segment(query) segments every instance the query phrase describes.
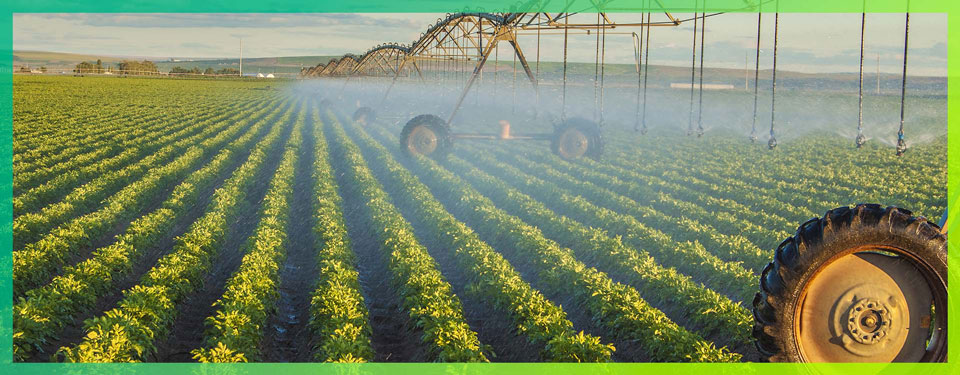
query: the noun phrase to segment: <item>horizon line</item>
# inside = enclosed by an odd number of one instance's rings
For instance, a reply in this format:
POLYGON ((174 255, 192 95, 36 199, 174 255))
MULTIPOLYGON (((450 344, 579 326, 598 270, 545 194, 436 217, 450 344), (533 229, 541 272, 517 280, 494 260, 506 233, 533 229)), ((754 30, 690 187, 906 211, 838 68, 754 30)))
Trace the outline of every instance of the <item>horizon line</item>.
MULTIPOLYGON (((99 56, 117 58, 127 58, 158 59, 160 60, 148 60, 155 62, 165 62, 170 63, 169 59, 193 59, 198 61, 227 60, 240 60, 238 56, 224 57, 202 57, 180 56, 161 56, 125 55, 87 53, 67 52, 47 50, 25 49, 13 49, 11 53, 26 52, 51 53, 90 56, 99 56)), ((299 55, 277 56, 259 56, 247 57, 247 59, 276 59, 289 58, 320 57, 341 58, 346 54, 338 54, 336 55, 299 55)), ((778 72, 784 72, 807 75, 827 75, 860 74, 856 71, 819 72, 815 73, 777 68, 778 72)), ((749 71, 753 71, 753 69, 734 68, 722 67, 710 67, 704 66, 704 70, 749 71)), ((913 77, 938 78, 949 78, 946 75, 909 74, 913 77)), ((687 65, 651 64, 652 67, 691 68, 687 65)), ((607 66, 632 65, 636 65, 633 63, 606 63, 607 66)), ((883 72, 878 75, 899 76, 901 73, 891 73, 883 72)), ((563 61, 541 60, 540 63, 561 63, 563 61)), ((568 62, 568 64, 586 64, 593 65, 596 63, 586 62, 568 62)), ((863 74, 866 76, 870 75, 877 76, 877 72, 869 72, 864 70, 863 74)), ((758 69, 761 72, 768 72, 773 70, 771 68, 758 69)))

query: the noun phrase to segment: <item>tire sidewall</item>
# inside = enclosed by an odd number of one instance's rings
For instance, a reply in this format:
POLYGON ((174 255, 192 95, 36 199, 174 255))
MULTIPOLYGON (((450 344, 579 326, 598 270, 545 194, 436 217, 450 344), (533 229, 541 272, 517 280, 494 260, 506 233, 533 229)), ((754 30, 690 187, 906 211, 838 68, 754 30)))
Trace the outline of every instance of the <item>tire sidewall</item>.
MULTIPOLYGON (((800 318, 797 311, 805 287, 818 273, 831 263, 843 256, 871 248, 890 248, 907 257, 929 277, 927 281, 936 299, 941 288, 945 296, 947 272, 945 236, 929 233, 936 227, 922 218, 915 218, 906 211, 891 207, 877 211, 879 206, 871 205, 859 205, 854 210, 846 209, 831 210, 823 218, 810 221, 798 228, 796 235, 784 241, 778 248, 774 259, 761 276, 769 291, 762 290, 757 299, 766 298, 766 305, 761 308, 757 305, 765 301, 755 301, 754 315, 757 319, 756 336, 761 333, 765 335, 764 340, 772 340, 778 350, 773 350, 768 360, 794 362, 803 361, 795 328, 800 318), (762 315, 771 315, 772 311, 772 322, 768 322, 762 315)), ((946 314, 937 314, 937 323, 946 333, 946 314)), ((938 301, 936 305, 946 307, 946 300, 938 301)), ((943 358, 946 353, 944 336, 943 358)))
POLYGON ((400 138, 402 153, 408 156, 412 156, 408 146, 409 138, 415 128, 422 126, 429 128, 437 137, 437 148, 431 153, 424 156, 434 157, 447 155, 452 146, 452 138, 450 134, 449 126, 441 119, 438 116, 430 114, 423 114, 415 117, 406 123, 402 131, 400 138))
POLYGON ((598 159, 602 153, 603 143, 599 126, 593 122, 579 117, 575 117, 566 120, 562 123, 554 127, 554 134, 551 141, 551 149, 553 153, 561 157, 559 153, 559 142, 564 133, 571 128, 579 131, 587 138, 588 146, 586 152, 580 157, 588 157, 594 159, 598 159))

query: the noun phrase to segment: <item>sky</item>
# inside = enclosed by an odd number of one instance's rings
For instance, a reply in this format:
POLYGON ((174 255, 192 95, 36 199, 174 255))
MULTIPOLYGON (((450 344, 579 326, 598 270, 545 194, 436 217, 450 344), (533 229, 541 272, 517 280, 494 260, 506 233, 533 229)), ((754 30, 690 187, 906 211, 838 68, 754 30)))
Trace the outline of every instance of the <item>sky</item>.
MULTIPOLYGON (((13 14, 13 49, 121 56, 237 58, 242 37, 244 57, 259 57, 358 54, 382 42, 410 43, 443 14, 403 13, 295 14, 13 14)), ((857 72, 859 59, 860 14, 791 14, 779 16, 778 69, 815 73, 826 72, 857 72)), ((746 65, 754 66, 758 14, 730 13, 707 18, 704 58, 705 67, 742 69, 746 65)), ((947 65, 947 14, 914 14, 910 15, 909 72, 916 75, 945 76, 947 65)), ((899 73, 903 66, 904 14, 868 14, 866 22, 865 58, 866 72, 879 70, 886 73, 899 73)), ((678 27, 656 27, 651 35, 650 64, 690 66, 694 22, 685 22, 678 27)), ((607 35, 605 60, 609 63, 633 63, 633 42, 629 33, 639 28, 617 28, 618 34, 607 35)), ((595 35, 571 34, 568 61, 594 63, 596 47, 595 35)), ((774 14, 764 13, 762 21, 760 69, 771 68, 773 54, 774 14)), ((543 35, 541 41, 541 60, 561 61, 563 35, 543 35)), ((523 35, 519 41, 527 56, 536 55, 536 35, 523 35)), ((639 22, 639 14, 611 14, 612 21, 620 23, 639 22)), ((595 14, 575 16, 571 21, 595 21, 595 14)), ((674 14, 679 19, 689 18, 693 14, 674 14)), ((661 13, 654 20, 665 19, 661 13)))

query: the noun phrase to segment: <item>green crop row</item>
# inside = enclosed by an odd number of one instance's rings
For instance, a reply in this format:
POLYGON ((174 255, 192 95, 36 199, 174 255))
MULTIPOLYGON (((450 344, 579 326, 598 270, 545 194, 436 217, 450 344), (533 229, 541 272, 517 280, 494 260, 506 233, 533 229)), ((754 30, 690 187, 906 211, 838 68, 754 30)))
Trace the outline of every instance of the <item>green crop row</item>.
MULTIPOLYGON (((750 332, 753 322, 752 316, 744 307, 710 289, 696 283, 688 276, 679 273, 676 269, 663 267, 646 251, 639 251, 599 228, 590 227, 570 218, 555 213, 529 195, 511 187, 501 180, 458 158, 451 158, 449 166, 493 199, 499 199, 503 207, 513 207, 518 216, 543 230, 558 241, 568 245, 579 259, 598 265, 624 278, 641 293, 644 298, 661 306, 671 307, 676 317, 703 335, 727 343, 746 346, 751 342, 750 332)), ((521 172, 516 168, 479 156, 476 161, 489 166, 532 193, 543 192, 538 196, 569 194, 558 186, 521 172)))
MULTIPOLYGON (((622 168, 590 160, 576 163, 556 163, 557 168, 585 181, 601 183, 611 190, 642 203, 652 205, 658 200, 664 205, 677 207, 673 210, 657 207, 657 208, 675 216, 712 217, 716 228, 726 234, 741 234, 762 249, 772 249, 781 239, 789 236, 786 231, 787 225, 782 218, 775 219, 783 226, 768 226, 746 218, 751 216, 756 217, 755 213, 731 201, 702 194, 680 185, 668 182, 652 175, 641 175, 626 168, 622 168)), ((555 164, 557 157, 544 155, 545 162, 555 164)))
POLYGON ((14 248, 19 249, 42 238, 46 235, 57 235, 57 227, 102 206, 102 202, 117 194, 119 190, 140 179, 151 171, 180 156, 186 149, 199 143, 205 143, 214 139, 221 141, 216 135, 225 129, 229 132, 236 132, 238 127, 231 127, 236 123, 225 121, 221 121, 212 126, 203 128, 199 134, 186 136, 179 134, 170 136, 175 142, 168 144, 137 162, 121 169, 106 173, 83 185, 76 187, 59 202, 49 205, 38 211, 22 215, 13 220, 14 236, 14 248))
POLYGON ((790 203, 786 203, 773 197, 764 194, 754 187, 748 181, 721 179, 707 171, 699 176, 684 176, 680 171, 662 171, 662 177, 671 181, 683 184, 703 193, 738 201, 754 212, 764 212, 768 211, 779 214, 788 222, 801 222, 811 217, 817 216, 812 210, 796 206, 790 203), (709 182, 708 178, 716 178, 709 182))
POLYGON ((222 297, 212 305, 218 308, 213 315, 206 318, 205 347, 192 350, 193 358, 201 362, 246 362, 250 360, 259 360, 259 346, 264 333, 263 329, 269 314, 275 310, 275 303, 279 296, 279 269, 286 255, 287 231, 292 196, 294 171, 302 142, 301 134, 304 121, 304 112, 300 112, 284 151, 280 162, 261 204, 258 224, 245 247, 245 253, 238 268, 227 281, 222 297))
POLYGON ((716 257, 723 261, 732 262, 745 262, 744 268, 754 271, 759 270, 769 262, 771 256, 740 234, 724 234, 710 224, 716 219, 704 210, 687 202, 676 199, 666 193, 660 193, 658 199, 646 205, 603 187, 618 184, 638 184, 625 182, 617 178, 600 174, 592 174, 596 183, 582 180, 556 169, 570 166, 563 161, 556 161, 550 164, 510 157, 507 153, 501 151, 497 154, 530 173, 539 172, 542 178, 563 186, 570 184, 591 192, 586 197, 595 205, 609 209, 618 213, 628 215, 644 226, 658 230, 682 243, 690 242, 696 247, 702 246, 711 254, 708 258, 716 257))
MULTIPOLYGON (((657 171, 675 171, 682 175, 690 175, 685 171, 695 162, 701 177, 707 178, 710 172, 710 182, 723 186, 729 181, 745 183, 754 190, 768 196, 776 196, 780 201, 798 206, 806 206, 816 213, 855 201, 870 201, 885 200, 920 208, 932 207, 934 201, 945 199, 940 191, 930 190, 929 186, 944 186, 946 175, 945 164, 928 164, 929 160, 943 156, 942 143, 915 146, 905 157, 895 157, 888 147, 868 144, 864 149, 853 150, 848 143, 841 144, 836 140, 818 138, 799 140, 786 146, 781 152, 772 153, 740 145, 711 141, 706 155, 696 154, 682 146, 671 150, 669 159, 659 153, 664 150, 656 145, 650 145, 649 153, 643 156, 619 153, 610 160, 626 168, 644 168, 657 171), (899 173, 879 175, 871 171, 897 169, 899 173), (636 163, 642 157, 642 166, 636 163)), ((802 221, 808 217, 794 218, 802 221)))
MULTIPOLYGON (((32 164, 24 165, 15 165, 13 187, 16 199, 43 184, 48 184, 52 178, 63 176, 65 172, 76 170, 107 158, 118 159, 114 164, 100 170, 107 171, 115 168, 138 154, 128 154, 124 151, 136 151, 171 133, 193 127, 199 122, 207 121, 224 115, 216 112, 210 113, 194 112, 177 117, 158 119, 151 122, 147 122, 136 129, 128 129, 127 133, 118 132, 109 141, 89 146, 89 151, 85 153, 75 154, 69 158, 54 162, 48 159, 37 160, 45 165, 32 164), (136 139, 148 135, 149 142, 136 139), (122 152, 128 155, 118 158, 117 154, 122 152)), ((41 147, 50 155, 60 155, 61 150, 70 152, 67 148, 69 142, 49 142, 41 147)), ((18 208, 19 204, 15 203, 15 215, 24 212, 18 208)))
MULTIPOLYGON (((208 108, 228 108, 243 104, 250 104, 272 98, 248 98, 233 95, 223 98, 208 97, 203 103, 204 107, 181 106, 163 111, 151 110, 136 111, 132 113, 128 110, 103 111, 98 104, 83 106, 96 113, 87 116, 57 119, 55 131, 31 134, 15 131, 15 151, 13 163, 15 177, 23 172, 29 172, 38 167, 48 167, 68 161, 80 155, 103 149, 120 141, 125 142, 166 126, 171 120, 191 118, 196 114, 209 114, 208 108), (76 123, 97 125, 93 126, 70 128, 76 123), (141 125, 131 129, 130 123, 141 125)), ((31 127, 42 129, 42 124, 18 117, 15 127, 19 129, 31 127)), ((62 103, 57 103, 58 113, 62 113, 63 107, 62 103)))
MULTIPOLYGON (((83 137, 72 137, 61 135, 49 135, 37 136, 30 148, 19 147, 13 161, 14 180, 15 188, 24 182, 17 180, 17 176, 22 176, 37 169, 57 165, 86 153, 106 149, 108 145, 115 143, 115 139, 119 137, 128 137, 128 133, 144 133, 154 131, 165 122, 161 120, 172 116, 183 115, 188 113, 174 112, 166 114, 149 112, 144 112, 136 114, 112 113, 108 119, 91 119, 100 123, 102 127, 89 133, 84 133, 83 137), (127 121, 134 121, 145 125, 130 131, 127 121), (60 142, 49 142, 55 138, 60 142)), ((30 139, 19 139, 21 145, 30 139)), ((83 121, 92 121, 88 119, 83 121)))
POLYGON ((121 169, 164 146, 197 132, 207 129, 212 124, 226 124, 256 115, 251 111, 240 109, 235 109, 194 123, 184 120, 191 125, 177 132, 160 132, 151 136, 154 140, 137 139, 129 142, 119 144, 114 147, 124 150, 115 156, 107 158, 102 158, 84 166, 72 162, 64 163, 64 170, 55 172, 55 177, 25 191, 13 198, 14 215, 18 216, 38 210, 56 199, 62 198, 72 190, 96 177, 121 169))
POLYGON ((49 279, 51 273, 65 262, 73 250, 80 246, 89 246, 95 240, 116 225, 130 220, 153 201, 153 197, 161 193, 166 187, 182 179, 202 161, 236 136, 240 131, 252 125, 248 121, 229 124, 228 129, 215 136, 210 137, 189 148, 184 154, 173 161, 148 172, 144 178, 128 185, 112 196, 104 200, 102 208, 73 220, 48 234, 41 240, 30 244, 13 254, 13 269, 14 291, 16 295, 21 295, 25 290, 36 286, 41 282, 49 279))
POLYGON ((14 79, 15 85, 13 106, 14 118, 14 155, 49 144, 49 138, 69 142, 82 139, 89 140, 88 136, 101 133, 116 124, 125 127, 126 119, 139 122, 140 115, 170 114, 175 116, 212 108, 224 108, 263 97, 267 92, 259 91, 235 90, 229 84, 207 85, 198 85, 182 82, 161 82, 157 81, 131 82, 126 80, 96 79, 77 80, 70 77, 29 77, 19 76, 14 79), (104 100, 104 98, 122 98, 122 100, 104 100), (131 118, 132 113, 139 114, 131 118))
POLYGON ((372 331, 368 321, 369 316, 360 287, 359 274, 356 268, 357 261, 348 234, 342 206, 343 202, 338 191, 318 109, 314 108, 311 116, 314 120, 313 135, 316 145, 312 177, 315 197, 313 207, 314 231, 316 235, 317 267, 319 271, 315 288, 311 295, 309 327, 317 341, 314 358, 324 362, 365 362, 373 359, 374 353, 371 344, 372 331))
MULTIPOLYGON (((655 160, 637 168, 627 168, 628 157, 622 156, 611 158, 611 167, 609 173, 624 174, 624 170, 630 169, 629 178, 636 178, 641 181, 652 179, 670 188, 681 186, 678 193, 673 194, 678 197, 686 193, 685 197, 702 196, 699 201, 691 201, 714 211, 726 213, 756 224, 762 227, 783 231, 794 226, 798 223, 817 215, 807 208, 809 202, 802 208, 770 196, 756 185, 752 178, 745 180, 734 180, 712 173, 710 168, 703 167, 707 162, 703 162, 699 166, 685 165, 683 169, 675 165, 670 165, 665 161, 655 160), (698 173, 695 177, 689 173, 690 168, 697 168, 698 173), (727 207, 726 211, 717 209, 721 205, 727 207)), ((767 247, 775 246, 777 243, 766 243, 767 247)), ((772 233, 771 237, 784 234, 772 233)), ((685 164, 683 161, 675 164, 685 164)))
MULTIPOLYGON (((23 107, 22 103, 14 103, 14 111, 19 113, 14 134, 20 140, 14 151, 23 153, 23 158, 31 159, 37 157, 43 156, 38 153, 32 152, 33 146, 41 146, 46 138, 52 136, 61 136, 71 130, 75 130, 78 123, 96 123, 106 125, 102 132, 107 133, 117 129, 110 125, 117 125, 116 120, 123 117, 124 113, 101 111, 94 111, 82 115, 76 114, 70 119, 65 118, 61 111, 49 111, 41 116, 32 116, 33 113, 22 110, 18 107, 23 107), (62 128, 49 126, 61 121, 62 128), (57 116, 55 119, 49 116, 57 116)), ((152 118, 161 114, 153 113, 141 113, 135 118, 152 118)), ((92 134, 88 134, 78 138, 71 138, 71 140, 91 140, 90 136, 97 137, 96 131, 92 134)))
MULTIPOLYGON (((580 220, 622 235, 625 242, 637 248, 647 250, 665 267, 674 267, 681 272, 693 276, 700 281, 738 301, 748 300, 755 292, 755 275, 737 263, 726 262, 708 251, 696 241, 675 242, 670 236, 658 229, 640 221, 643 216, 623 214, 606 207, 613 207, 626 210, 641 206, 637 202, 591 183, 562 174, 542 164, 528 164, 522 160, 516 160, 516 164, 529 171, 535 170, 542 171, 543 185, 556 194, 542 195, 546 202, 580 220), (576 186, 578 195, 560 186, 576 186)), ((530 181, 514 178, 512 182, 522 185, 530 181)))
POLYGON ((114 157, 119 153, 127 150, 140 148, 156 139, 192 126, 196 123, 227 114, 259 108, 275 103, 276 101, 260 100, 246 103, 227 110, 203 112, 199 111, 184 113, 176 113, 154 119, 148 119, 139 126, 131 128, 128 121, 133 121, 139 123, 139 119, 127 117, 122 119, 123 126, 118 125, 114 134, 108 134, 107 138, 74 147, 67 146, 71 141, 80 142, 75 139, 58 140, 59 142, 48 141, 42 148, 52 148, 44 158, 37 159, 35 164, 14 164, 14 194, 18 196, 67 171, 84 168, 101 159, 114 157))
POLYGON ((277 147, 290 116, 285 114, 251 152, 247 159, 214 193, 205 213, 177 240, 172 251, 163 257, 141 279, 140 284, 124 291, 123 296, 117 307, 108 311, 101 316, 87 320, 84 324, 85 335, 81 342, 72 347, 61 348, 57 355, 57 359, 73 362, 124 362, 141 361, 156 351, 155 342, 167 335, 177 314, 177 304, 199 286, 205 272, 209 270, 215 257, 222 249, 227 231, 235 219, 245 198, 246 190, 253 184, 255 176, 262 167, 271 151, 277 147))
POLYGON ((605 362, 610 360, 611 354, 615 349, 612 345, 602 343, 598 337, 574 331, 572 322, 567 319, 564 311, 523 280, 513 266, 467 226, 455 218, 412 173, 395 160, 386 149, 371 138, 362 129, 356 128, 356 136, 372 156, 371 162, 385 177, 384 182, 395 189, 398 199, 414 205, 417 216, 423 221, 431 232, 438 233, 442 246, 453 251, 461 271, 468 275, 470 281, 466 289, 483 301, 493 303, 497 310, 507 313, 512 319, 518 333, 526 335, 529 340, 545 348, 542 354, 543 359, 558 362, 605 362))
POLYGON ((588 267, 574 257, 573 252, 544 237, 540 230, 505 212, 459 178, 429 159, 419 156, 417 170, 434 188, 434 193, 446 197, 450 203, 447 207, 474 222, 474 229, 505 244, 502 250, 510 249, 538 269, 539 279, 555 293, 572 295, 590 315, 594 321, 606 328, 612 337, 639 343, 651 360, 660 361, 694 361, 698 362, 739 361, 742 355, 719 348, 679 326, 665 315, 642 299, 636 289, 613 281, 604 273, 588 267))
POLYGON ((365 202, 365 213, 376 229, 376 237, 389 255, 389 267, 402 299, 402 304, 416 326, 423 332, 422 341, 428 344, 430 359, 445 362, 486 362, 487 358, 475 332, 471 330, 464 317, 461 303, 439 271, 436 262, 414 236, 412 227, 402 216, 371 172, 357 146, 348 138, 339 122, 329 116, 339 151, 337 159, 342 160, 343 166, 341 172, 348 174, 353 183, 344 188, 355 191, 365 202))
MULTIPOLYGON (((27 358, 71 321, 76 315, 93 307, 102 295, 115 285, 116 280, 129 273, 146 249, 150 248, 171 230, 175 224, 183 218, 203 192, 208 189, 233 166, 237 163, 267 126, 267 119, 256 123, 242 136, 223 149, 205 166, 193 173, 176 187, 158 209, 137 219, 110 245, 94 250, 89 258, 73 266, 64 267, 63 273, 45 286, 26 291, 26 298, 20 298, 13 308, 13 351, 16 359, 22 360, 27 358)), ((277 107, 273 110, 280 114, 283 107, 277 107)))
MULTIPOLYGON (((634 205, 624 207, 621 202, 605 206, 616 210, 637 208, 643 212, 633 213, 636 218, 642 221, 648 218, 656 219, 658 215, 648 215, 655 211, 674 218, 672 223, 680 223, 683 218, 699 218, 695 224, 693 233, 682 236, 700 239, 717 238, 717 247, 710 249, 722 256, 737 258, 742 257, 763 257, 763 247, 756 245, 756 239, 761 239, 765 244, 774 241, 770 238, 779 238, 777 234, 772 234, 757 224, 729 215, 719 215, 687 200, 675 198, 671 189, 654 189, 643 179, 627 181, 617 176, 597 172, 593 167, 587 167, 561 160, 551 155, 541 153, 532 155, 530 161, 520 160, 531 171, 546 165, 552 176, 566 180, 572 180, 600 187, 608 194, 620 200, 627 199, 634 205), (696 236, 697 231, 708 231, 713 234, 705 238, 696 236)), ((664 223, 651 222, 651 225, 668 230, 674 228, 680 233, 684 228, 676 224, 668 224, 664 223)))

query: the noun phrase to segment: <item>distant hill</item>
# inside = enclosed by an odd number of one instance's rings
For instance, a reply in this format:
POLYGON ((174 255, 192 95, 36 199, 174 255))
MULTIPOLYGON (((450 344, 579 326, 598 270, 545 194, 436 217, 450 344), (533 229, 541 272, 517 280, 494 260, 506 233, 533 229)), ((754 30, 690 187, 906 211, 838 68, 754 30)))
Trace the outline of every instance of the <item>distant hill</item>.
MULTIPOLYGON (((807 73, 777 70, 777 89, 790 89, 856 92, 858 73, 807 73)), ((754 83, 754 70, 704 67, 704 84, 728 84, 742 90, 747 84, 752 91, 754 83)), ((689 84, 691 77, 691 66, 681 66, 651 65, 648 69, 648 84, 654 87, 669 87, 671 83, 689 84)), ((604 69, 604 85, 636 87, 638 78, 635 64, 607 64, 604 69)), ((908 87, 911 92, 927 95, 947 95, 947 77, 908 76, 908 87)), ((592 85, 596 75, 595 65, 591 63, 568 63, 567 76, 569 83, 592 85)), ((539 68, 542 81, 561 81, 563 74, 563 65, 559 62, 541 62, 539 68)), ((902 78, 900 74, 880 73, 880 89, 885 94, 899 94, 902 78)), ((866 93, 876 92, 877 82, 877 73, 864 72, 864 89, 866 93)), ((767 69, 759 71, 759 84, 762 90, 769 90, 772 84, 772 70, 767 69)), ((501 64, 499 70, 511 72, 509 79, 512 79, 512 64, 501 64)))
POLYGON ((90 55, 66 53, 37 51, 13 51, 13 64, 15 67, 26 66, 36 68, 43 66, 47 67, 49 71, 53 72, 66 70, 67 71, 72 70, 77 63, 84 61, 88 61, 95 62, 98 58, 105 64, 115 64, 125 59, 142 59, 137 57, 125 56, 127 57, 99 55, 90 55))
MULTIPOLYGON (((243 69, 245 74, 261 72, 265 74, 268 73, 290 73, 294 74, 299 73, 302 67, 309 67, 314 66, 320 63, 324 63, 337 56, 290 56, 286 57, 243 58, 243 69)), ((178 66, 186 69, 190 69, 194 67, 204 70, 209 67, 215 70, 226 68, 239 68, 239 58, 217 59, 194 59, 185 58, 179 59, 154 60, 162 71, 168 71, 174 67, 178 66)))
MULTIPOLYGON (((148 60, 155 62, 161 71, 168 72, 174 67, 207 69, 239 68, 239 58, 209 58, 122 56, 94 55, 37 51, 13 51, 14 69, 25 65, 35 69, 45 65, 49 72, 71 71, 78 62, 85 61, 96 61, 99 57, 105 65, 112 65, 125 59, 148 60)), ((787 71, 778 71, 778 88, 790 89, 855 92, 857 88, 857 73, 819 73, 815 74, 787 71)), ((303 67, 317 66, 339 56, 289 56, 275 57, 243 58, 244 74, 267 73, 296 74, 303 67)), ((690 83, 690 66, 674 66, 652 65, 648 68, 649 84, 653 87, 667 87, 672 83, 690 83)), ((742 90, 746 84, 753 85, 753 72, 740 69, 704 68, 704 83, 732 85, 742 90)), ((614 86, 636 86, 637 78, 634 64, 606 64, 604 84, 614 86)), ((927 95, 946 95, 946 77, 909 76, 908 87, 912 92, 927 95)), ((569 63, 567 71, 568 82, 575 85, 580 84, 592 85, 595 74, 594 63, 569 63)), ((562 76, 562 62, 541 62, 539 66, 540 76, 544 84, 559 81, 562 76)), ((884 94, 899 94, 901 78, 899 74, 881 73, 880 86, 884 94)), ((867 72, 864 76, 864 88, 869 92, 875 92, 877 84, 877 74, 867 72)), ((500 63, 499 68, 500 80, 512 80, 512 64, 500 63)), ((772 70, 761 70, 759 84, 763 90, 771 86, 772 70)), ((493 73, 492 64, 486 64, 485 74, 493 73)), ((517 75, 522 79, 523 74, 521 69, 517 75)))
MULTIPOLYGON (((239 68, 239 58, 225 58, 221 59, 159 56, 121 56, 78 54, 71 53, 36 51, 18 51, 13 51, 13 64, 17 69, 21 66, 27 66, 32 68, 47 67, 49 72, 71 71, 77 64, 83 61, 95 62, 98 58, 106 65, 114 65, 123 60, 149 60, 155 62, 161 71, 167 71, 177 66, 187 69, 197 67, 203 70, 209 67, 218 70, 227 67, 239 68)), ((244 72, 255 73, 259 71, 265 73, 299 73, 301 67, 315 66, 320 63, 325 63, 336 56, 292 56, 288 57, 243 58, 244 72)))

